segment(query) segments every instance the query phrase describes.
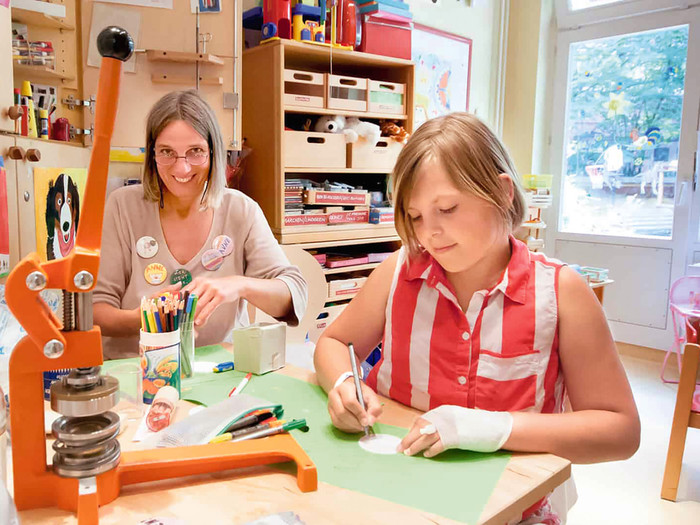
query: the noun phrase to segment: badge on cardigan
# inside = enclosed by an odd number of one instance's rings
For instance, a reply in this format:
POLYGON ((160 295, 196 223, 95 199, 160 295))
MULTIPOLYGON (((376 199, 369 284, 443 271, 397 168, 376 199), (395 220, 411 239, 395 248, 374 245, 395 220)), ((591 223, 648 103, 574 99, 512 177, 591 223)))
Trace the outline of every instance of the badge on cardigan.
POLYGON ((204 268, 210 271, 214 271, 218 269, 223 263, 223 256, 219 251, 214 249, 210 249, 205 252, 202 257, 201 261, 204 268))
POLYGON ((145 268, 144 275, 147 282, 152 285, 159 285, 165 282, 167 275, 167 270, 162 264, 158 263, 151 263, 145 268))
POLYGON ((233 249, 233 243, 231 237, 224 235, 218 235, 214 240, 212 245, 213 249, 219 251, 223 257, 225 257, 231 254, 233 249))
POLYGON ((153 257, 157 254, 158 250, 158 244, 156 240, 152 237, 148 236, 144 236, 137 240, 136 249, 137 253, 141 258, 148 259, 153 257))
POLYGON ((181 268, 176 270, 171 276, 170 282, 174 285, 181 281, 182 287, 184 287, 192 281, 192 277, 190 272, 183 268, 181 268))

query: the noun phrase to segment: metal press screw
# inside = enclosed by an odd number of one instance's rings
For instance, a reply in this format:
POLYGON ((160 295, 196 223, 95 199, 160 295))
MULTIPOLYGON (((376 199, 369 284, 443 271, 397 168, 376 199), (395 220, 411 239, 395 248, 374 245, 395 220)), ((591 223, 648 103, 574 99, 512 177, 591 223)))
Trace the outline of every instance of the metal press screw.
POLYGON ((58 340, 52 338, 44 347, 44 353, 46 357, 51 358, 57 358, 61 356, 64 350, 64 345, 58 340))
POLYGON ((29 290, 36 291, 43 290, 47 283, 45 275, 41 272, 35 271, 26 276, 26 285, 29 290))
POLYGON ((94 281, 93 275, 86 271, 80 271, 75 275, 74 279, 74 283, 76 287, 82 290, 86 290, 90 288, 94 281))

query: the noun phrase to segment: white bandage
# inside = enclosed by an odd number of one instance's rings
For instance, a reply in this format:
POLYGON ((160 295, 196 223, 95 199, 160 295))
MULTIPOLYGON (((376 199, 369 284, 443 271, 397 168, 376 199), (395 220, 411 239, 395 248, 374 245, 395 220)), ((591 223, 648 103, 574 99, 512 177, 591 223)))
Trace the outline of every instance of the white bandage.
POLYGON ((336 381, 333 387, 333 389, 335 389, 346 380, 351 377, 353 377, 353 373, 349 371, 341 374, 336 381))
POLYGON ((451 405, 443 405, 425 413, 422 417, 434 425, 439 434, 445 449, 456 448, 480 452, 493 452, 499 450, 505 443, 511 434, 513 419, 511 414, 507 412, 494 412, 467 408, 451 405))

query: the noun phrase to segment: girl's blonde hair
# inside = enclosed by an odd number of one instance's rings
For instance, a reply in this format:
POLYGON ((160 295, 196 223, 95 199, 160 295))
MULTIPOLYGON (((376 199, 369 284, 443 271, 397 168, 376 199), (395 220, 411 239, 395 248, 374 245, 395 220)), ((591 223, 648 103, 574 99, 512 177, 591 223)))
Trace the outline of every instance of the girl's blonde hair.
POLYGON ((517 172, 504 145, 482 121, 469 113, 454 113, 429 120, 419 127, 400 153, 393 171, 393 194, 396 230, 411 254, 416 254, 421 250, 407 211, 408 201, 421 165, 432 160, 441 164, 456 187, 479 197, 494 205, 500 211, 507 229, 512 232, 520 226, 526 210, 526 205, 517 172), (514 193, 512 201, 500 181, 499 174, 508 174, 513 181, 514 193))
POLYGON ((162 203, 162 187, 155 160, 155 142, 160 133, 173 121, 181 120, 188 124, 207 141, 210 152, 209 176, 201 200, 201 208, 218 208, 225 188, 225 150, 221 133, 216 116, 209 104, 193 89, 166 94, 153 106, 147 117, 145 154, 143 180, 144 197, 148 200, 162 203))

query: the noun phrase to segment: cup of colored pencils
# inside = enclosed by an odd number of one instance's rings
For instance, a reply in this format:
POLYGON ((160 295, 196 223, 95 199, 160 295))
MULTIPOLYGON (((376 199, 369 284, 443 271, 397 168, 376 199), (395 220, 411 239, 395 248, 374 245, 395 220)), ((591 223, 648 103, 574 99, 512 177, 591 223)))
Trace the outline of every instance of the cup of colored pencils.
POLYGON ((197 300, 197 295, 186 292, 168 293, 148 299, 142 298, 140 311, 141 327, 139 342, 143 383, 143 402, 150 404, 160 388, 169 384, 180 391, 181 377, 190 377, 192 373, 192 364, 194 360, 194 341, 192 328, 197 300))

